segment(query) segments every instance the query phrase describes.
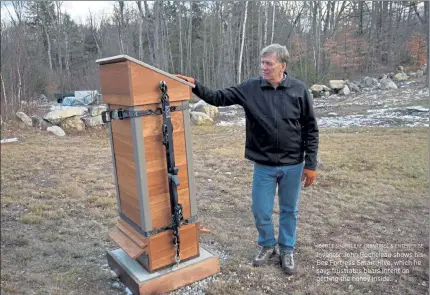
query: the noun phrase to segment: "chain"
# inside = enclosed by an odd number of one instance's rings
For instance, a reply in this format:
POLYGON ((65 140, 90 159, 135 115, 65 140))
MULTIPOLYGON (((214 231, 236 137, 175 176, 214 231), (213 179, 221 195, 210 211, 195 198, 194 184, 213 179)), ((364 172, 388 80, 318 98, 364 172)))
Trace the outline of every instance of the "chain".
POLYGON ((176 246, 175 261, 177 267, 181 259, 180 256, 180 241, 179 228, 182 217, 182 207, 177 201, 177 193, 176 188, 179 184, 179 180, 177 176, 178 172, 178 168, 174 164, 173 150, 173 144, 170 132, 172 132, 172 128, 170 119, 171 115, 171 111, 174 111, 180 107, 170 107, 169 102, 169 97, 167 93, 167 85, 163 80, 160 84, 160 89, 162 93, 161 102, 162 100, 162 106, 163 124, 162 128, 163 134, 163 143, 166 148, 168 160, 168 165, 169 181, 171 193, 172 222, 173 244, 175 248, 176 246))
POLYGON ((180 241, 179 234, 177 230, 173 230, 173 237, 174 235, 173 241, 173 245, 176 247, 175 260, 176 265, 179 265, 180 259, 180 241))

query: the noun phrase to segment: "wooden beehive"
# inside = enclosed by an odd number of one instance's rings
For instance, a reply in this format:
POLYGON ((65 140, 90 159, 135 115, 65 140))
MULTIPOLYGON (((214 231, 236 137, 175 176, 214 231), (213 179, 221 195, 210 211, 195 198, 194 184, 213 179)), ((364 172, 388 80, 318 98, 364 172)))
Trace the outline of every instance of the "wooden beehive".
MULTIPOLYGON (((113 120, 109 123, 118 209, 120 219, 115 229, 110 236, 129 256, 138 261, 150 272, 174 263, 175 248, 173 247, 171 230, 165 229, 171 225, 170 197, 168 184, 165 148, 162 142, 162 115, 151 115, 120 120, 113 120)), ((187 104, 191 97, 191 84, 140 61, 125 55, 96 60, 99 65, 100 81, 103 103, 107 104, 109 110, 122 108, 130 111, 155 109, 161 107, 161 92, 159 86, 161 81, 166 81, 171 107, 187 104)), ((199 225, 196 221, 197 208, 193 167, 189 110, 171 111, 171 119, 173 127, 173 135, 175 163, 179 170, 178 202, 183 207, 183 217, 187 224, 180 228, 181 241, 181 259, 185 260, 199 255, 199 225)))

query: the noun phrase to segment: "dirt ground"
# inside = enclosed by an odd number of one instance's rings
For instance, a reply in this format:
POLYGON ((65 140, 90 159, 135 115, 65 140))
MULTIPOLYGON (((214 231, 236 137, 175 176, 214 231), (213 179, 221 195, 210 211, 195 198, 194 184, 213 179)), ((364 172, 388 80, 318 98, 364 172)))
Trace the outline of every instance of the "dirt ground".
MULTIPOLYGON (((252 164, 243 158, 245 137, 243 127, 193 127, 194 166, 197 189, 198 219, 212 233, 202 235, 201 244, 215 250, 220 255, 221 271, 204 289, 207 294, 428 294, 429 276, 428 202, 429 180, 428 128, 395 129, 391 128, 323 129, 320 133, 320 165, 316 182, 309 188, 303 190, 300 202, 296 258, 300 267, 298 276, 286 277, 279 268, 276 257, 266 267, 254 268, 251 263, 256 251, 256 232, 251 211, 251 195, 252 164), (354 270, 362 272, 357 274, 346 273, 354 270)), ((1 294, 124 294, 123 290, 113 287, 114 279, 107 266, 106 251, 117 248, 108 236, 117 221, 117 213, 111 153, 107 134, 105 129, 59 138, 41 131, 11 128, 3 130, 2 138, 19 136, 21 141, 1 145, 1 294)), ((275 205, 274 222, 278 224, 279 209, 275 205)))

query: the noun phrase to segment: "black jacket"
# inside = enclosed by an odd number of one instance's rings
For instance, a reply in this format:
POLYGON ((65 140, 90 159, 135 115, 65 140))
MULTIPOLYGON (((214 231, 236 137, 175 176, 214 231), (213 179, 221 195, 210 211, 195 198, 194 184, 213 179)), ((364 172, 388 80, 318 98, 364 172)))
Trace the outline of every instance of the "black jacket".
POLYGON ((269 83, 260 77, 248 79, 239 85, 219 90, 212 90, 196 81, 192 92, 208 103, 215 106, 227 106, 235 104, 241 105, 244 109, 246 117, 246 139, 245 158, 266 165, 293 165, 305 161, 305 168, 315 170, 317 165, 318 134, 319 132, 313 108, 313 102, 304 83, 287 75, 276 89, 269 83))

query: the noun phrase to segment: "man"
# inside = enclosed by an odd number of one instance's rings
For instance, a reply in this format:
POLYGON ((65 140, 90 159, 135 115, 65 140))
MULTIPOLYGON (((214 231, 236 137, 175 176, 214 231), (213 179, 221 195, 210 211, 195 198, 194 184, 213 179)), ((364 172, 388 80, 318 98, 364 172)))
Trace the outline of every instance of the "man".
POLYGON ((218 90, 211 90, 192 78, 180 75, 176 76, 196 85, 192 92, 208 103, 215 106, 227 106, 235 104, 241 105, 244 109, 246 117, 246 139, 245 158, 254 162, 254 169, 252 189, 252 209, 258 234, 258 244, 262 248, 253 261, 254 266, 260 266, 266 264, 271 256, 276 254, 276 245, 278 241, 281 267, 286 274, 294 274, 296 270, 293 252, 295 248, 298 205, 302 180, 305 188, 310 186, 315 179, 316 175, 318 140, 318 127, 313 108, 313 102, 304 83, 289 76, 286 71, 289 59, 289 54, 286 48, 278 44, 273 44, 268 46, 261 51, 261 77, 251 78, 236 86, 218 90), (277 242, 275 238, 272 218, 276 186, 278 191, 280 213, 279 220, 279 235, 277 242))

